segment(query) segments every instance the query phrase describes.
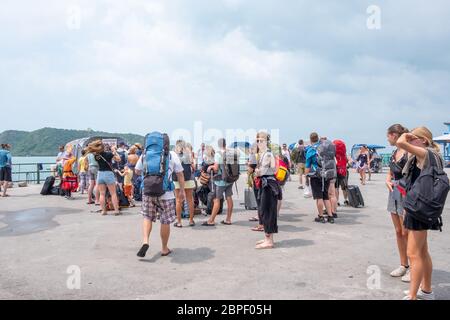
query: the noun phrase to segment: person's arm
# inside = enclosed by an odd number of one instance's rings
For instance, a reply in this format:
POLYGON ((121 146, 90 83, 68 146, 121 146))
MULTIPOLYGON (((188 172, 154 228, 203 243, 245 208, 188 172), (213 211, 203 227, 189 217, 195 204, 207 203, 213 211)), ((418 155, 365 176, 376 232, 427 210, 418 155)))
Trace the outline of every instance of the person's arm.
POLYGON ((9 151, 7 154, 7 166, 8 164, 11 168, 12 164, 12 159, 11 154, 9 151))
POLYGON ((309 156, 306 152, 305 154, 306 159, 305 166, 305 175, 309 174, 311 172, 312 160, 312 156, 309 156))
POLYGON ((115 172, 121 176, 122 177, 124 177, 126 175, 125 172, 123 173, 119 170, 118 171, 117 169, 113 171, 115 172))
POLYGON ((143 162, 142 155, 138 160, 134 169, 134 171, 136 175, 141 175, 143 171, 143 162))
POLYGON ((426 158, 427 154, 427 150, 424 148, 416 146, 410 143, 410 141, 417 139, 419 138, 413 134, 409 133, 403 133, 397 141, 396 146, 404 150, 410 154, 415 155, 420 162, 421 162, 426 158))
POLYGON ((391 170, 388 170, 388 172, 386 178, 386 185, 390 192, 393 192, 392 179, 392 175, 391 170))
POLYGON ((113 153, 113 157, 112 159, 117 162, 121 162, 121 158, 119 154, 118 155, 116 147, 112 146, 111 149, 112 155, 113 153))

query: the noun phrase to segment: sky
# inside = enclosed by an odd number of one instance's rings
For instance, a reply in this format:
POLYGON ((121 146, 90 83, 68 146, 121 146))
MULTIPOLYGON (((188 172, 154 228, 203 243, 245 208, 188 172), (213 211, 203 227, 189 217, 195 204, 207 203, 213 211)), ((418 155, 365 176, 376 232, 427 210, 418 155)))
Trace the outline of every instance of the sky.
POLYGON ((386 144, 386 128, 393 123, 401 123, 410 128, 425 124, 438 136, 446 130, 442 122, 450 121, 450 2, 446 0, 423 1, 415 0, 375 1, 356 0, 340 1, 286 0, 134 0, 122 1, 102 0, 40 1, 2 0, 0 7, 0 103, 2 121, 0 131, 12 129, 29 131, 45 127, 84 129, 144 134, 157 129, 172 134, 183 129, 193 132, 196 123, 219 134, 227 129, 248 131, 264 129, 278 132, 279 141, 291 143, 316 131, 323 136, 343 139, 349 143, 373 143, 386 144))

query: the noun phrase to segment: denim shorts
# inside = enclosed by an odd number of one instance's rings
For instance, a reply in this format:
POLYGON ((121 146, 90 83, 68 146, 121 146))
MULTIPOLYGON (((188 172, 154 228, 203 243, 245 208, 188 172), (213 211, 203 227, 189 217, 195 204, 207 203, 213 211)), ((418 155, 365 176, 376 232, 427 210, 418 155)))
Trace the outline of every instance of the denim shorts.
POLYGON ((112 185, 116 183, 116 178, 113 172, 111 171, 99 171, 98 173, 97 180, 97 184, 100 185, 100 184, 107 185, 112 185))

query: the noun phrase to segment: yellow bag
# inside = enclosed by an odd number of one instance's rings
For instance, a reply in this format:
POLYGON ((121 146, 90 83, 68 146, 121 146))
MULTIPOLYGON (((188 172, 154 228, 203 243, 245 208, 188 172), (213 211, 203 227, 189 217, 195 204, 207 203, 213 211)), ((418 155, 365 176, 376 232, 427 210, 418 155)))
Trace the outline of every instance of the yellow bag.
POLYGON ((287 168, 280 166, 276 174, 276 179, 280 182, 284 182, 286 180, 287 172, 287 168))

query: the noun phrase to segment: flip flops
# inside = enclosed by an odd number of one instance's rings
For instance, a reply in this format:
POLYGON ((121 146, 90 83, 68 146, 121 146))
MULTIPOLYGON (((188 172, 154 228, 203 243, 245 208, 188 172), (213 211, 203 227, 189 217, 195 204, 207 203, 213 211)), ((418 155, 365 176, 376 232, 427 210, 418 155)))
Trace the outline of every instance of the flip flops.
POLYGON ((206 221, 200 225, 203 226, 213 227, 216 225, 214 224, 209 224, 208 221, 206 221))
POLYGON ((232 225, 232 223, 230 222, 226 222, 224 219, 222 222, 221 220, 221 224, 226 225, 232 225))
POLYGON ((170 250, 166 253, 161 253, 161 256, 164 257, 168 256, 173 252, 169 249, 170 250))
POLYGON ((141 248, 137 254, 137 256, 142 258, 145 257, 146 253, 149 248, 149 245, 148 244, 144 244, 141 248))
POLYGON ((254 217, 253 217, 248 220, 251 222, 257 222, 260 220, 258 218, 254 217))

